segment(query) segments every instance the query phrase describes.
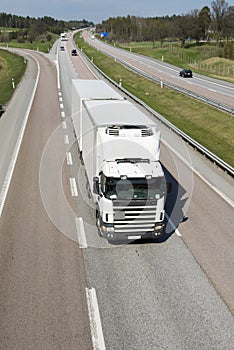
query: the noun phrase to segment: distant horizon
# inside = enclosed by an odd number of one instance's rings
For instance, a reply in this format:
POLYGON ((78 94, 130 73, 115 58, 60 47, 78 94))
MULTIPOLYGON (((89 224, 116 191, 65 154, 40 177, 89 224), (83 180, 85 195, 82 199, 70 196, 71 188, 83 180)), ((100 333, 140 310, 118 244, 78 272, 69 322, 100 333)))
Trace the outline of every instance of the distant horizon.
MULTIPOLYGON (((42 0, 38 3, 34 3, 32 7, 26 1, 10 0, 2 0, 1 3, 0 12, 25 17, 35 17, 35 18, 48 16, 57 20, 68 21, 76 20, 77 21, 85 19, 96 24, 100 23, 111 17, 115 18, 119 16, 122 17, 132 16, 148 18, 149 17, 158 17, 178 15, 184 15, 196 9, 200 10, 205 6, 211 7, 211 1, 199 0, 179 0, 176 2, 171 0, 161 6, 161 1, 157 0, 145 0, 144 2, 137 0, 130 0, 126 1, 120 0, 117 3, 116 0, 109 0, 108 2, 101 4, 93 0, 88 0, 85 2, 82 0, 67 0, 65 4, 63 0, 52 0, 48 1, 42 0)), ((230 1, 227 1, 230 6, 234 6, 234 0, 230 1)))

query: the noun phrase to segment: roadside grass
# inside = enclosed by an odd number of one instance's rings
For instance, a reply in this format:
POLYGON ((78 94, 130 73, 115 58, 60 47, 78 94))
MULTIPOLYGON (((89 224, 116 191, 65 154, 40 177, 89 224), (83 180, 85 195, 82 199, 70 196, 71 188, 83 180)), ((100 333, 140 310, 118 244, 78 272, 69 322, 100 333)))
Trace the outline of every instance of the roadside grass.
POLYGON ((23 43, 19 43, 15 40, 12 40, 8 43, 1 43, 1 46, 12 48, 16 48, 29 49, 38 51, 46 53, 48 53, 51 48, 53 44, 53 43, 50 42, 38 41, 32 43, 28 42, 23 43))
POLYGON ((0 50, 0 104, 5 105, 9 102, 14 92, 14 90, 12 84, 12 77, 14 80, 15 88, 20 81, 24 73, 26 68, 26 64, 24 62, 24 58, 18 55, 12 53, 5 50, 0 50))
POLYGON ((146 79, 132 72, 113 60, 113 59, 97 51, 88 45, 76 35, 75 39, 77 44, 90 59, 92 58, 95 64, 112 79, 118 83, 122 78, 122 86, 136 96, 142 100, 148 105, 191 137, 200 143, 212 152, 234 167, 234 116, 220 111, 206 104, 166 88, 162 88, 157 84, 146 79))
POLYGON ((178 70, 182 68, 191 68, 194 72, 208 76, 228 81, 234 83, 234 61, 228 59, 217 57, 217 47, 213 45, 204 45, 181 48, 178 43, 164 43, 162 48, 159 42, 154 44, 152 42, 144 43, 139 42, 135 43, 133 42, 128 44, 124 43, 124 44, 119 43, 115 45, 121 48, 140 54, 154 58, 158 60, 163 60, 163 61, 178 67, 178 70))
POLYGON ((48 53, 52 47, 54 43, 58 38, 59 36, 52 33, 48 33, 51 35, 51 41, 46 40, 46 36, 45 35, 37 40, 31 43, 30 42, 25 40, 25 42, 18 42, 16 39, 12 39, 11 41, 3 43, 0 43, 0 46, 8 47, 13 48, 19 48, 35 50, 46 53, 48 53))

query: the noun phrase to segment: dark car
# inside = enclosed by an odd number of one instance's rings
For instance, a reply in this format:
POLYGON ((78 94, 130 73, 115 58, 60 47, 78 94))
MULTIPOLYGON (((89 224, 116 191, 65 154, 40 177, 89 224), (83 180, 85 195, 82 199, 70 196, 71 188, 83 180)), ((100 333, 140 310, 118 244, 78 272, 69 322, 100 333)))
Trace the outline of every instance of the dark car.
POLYGON ((184 69, 180 71, 179 74, 180 76, 185 78, 186 77, 191 77, 191 79, 193 75, 192 70, 188 69, 184 69))
POLYGON ((64 46, 60 46, 60 51, 65 51, 65 47, 64 46))
POLYGON ((73 56, 77 56, 78 54, 77 55, 77 50, 76 49, 72 49, 71 54, 73 56))

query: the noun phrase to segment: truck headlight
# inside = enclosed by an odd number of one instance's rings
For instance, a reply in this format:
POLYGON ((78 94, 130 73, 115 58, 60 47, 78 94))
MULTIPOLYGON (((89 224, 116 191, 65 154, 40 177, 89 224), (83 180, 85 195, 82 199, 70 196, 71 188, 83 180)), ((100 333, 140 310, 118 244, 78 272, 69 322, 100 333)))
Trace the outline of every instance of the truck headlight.
POLYGON ((164 223, 159 223, 155 224, 154 230, 157 231, 158 231, 162 230, 165 225, 164 223))
POLYGON ((102 232, 114 232, 114 227, 110 227, 102 225, 101 228, 102 232))

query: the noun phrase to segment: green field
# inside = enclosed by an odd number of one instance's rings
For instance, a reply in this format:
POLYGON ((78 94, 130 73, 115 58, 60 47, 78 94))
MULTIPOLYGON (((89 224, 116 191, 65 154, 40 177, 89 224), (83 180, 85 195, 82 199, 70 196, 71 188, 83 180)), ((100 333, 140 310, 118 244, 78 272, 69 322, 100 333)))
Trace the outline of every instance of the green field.
POLYGON ((83 40, 76 36, 76 42, 81 49, 86 53, 88 57, 93 59, 94 63, 105 73, 118 83, 122 78, 122 86, 154 109, 187 134, 207 148, 229 164, 234 166, 234 116, 227 114, 196 100, 166 88, 162 88, 157 84, 150 81, 130 71, 110 58, 98 52, 83 42, 83 40))
POLYGON ((14 48, 19 48, 28 49, 37 50, 41 52, 48 53, 52 47, 54 43, 59 37, 59 36, 52 33, 47 33, 43 35, 38 39, 32 42, 32 43, 26 40, 22 39, 22 42, 17 41, 19 40, 13 39, 8 42, 0 42, 0 46, 14 48), (51 36, 51 40, 49 42, 46 38, 48 34, 51 36))
POLYGON ((26 64, 24 62, 24 58, 15 54, 14 54, 2 49, 1 51, 0 49, 0 104, 5 105, 9 102, 14 91, 12 85, 12 78, 14 79, 15 87, 17 86, 17 85, 20 81, 24 73, 26 68, 26 64))
POLYGON ((1 43, 0 46, 2 46, 12 48, 16 48, 29 49, 38 51, 46 53, 48 53, 50 49, 51 49, 53 44, 50 42, 40 41, 36 41, 32 43, 27 42, 23 43, 19 43, 15 40, 12 40, 8 43, 1 43))

